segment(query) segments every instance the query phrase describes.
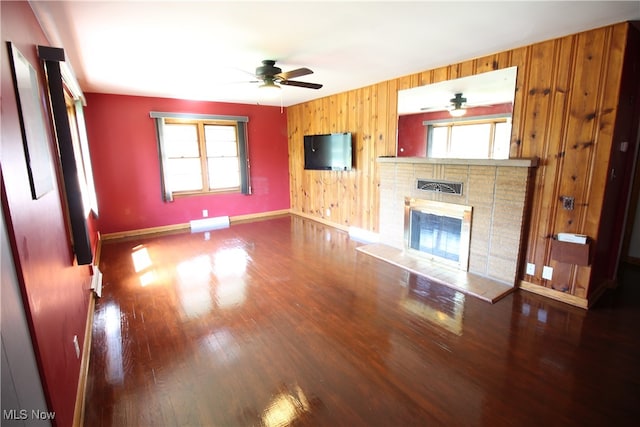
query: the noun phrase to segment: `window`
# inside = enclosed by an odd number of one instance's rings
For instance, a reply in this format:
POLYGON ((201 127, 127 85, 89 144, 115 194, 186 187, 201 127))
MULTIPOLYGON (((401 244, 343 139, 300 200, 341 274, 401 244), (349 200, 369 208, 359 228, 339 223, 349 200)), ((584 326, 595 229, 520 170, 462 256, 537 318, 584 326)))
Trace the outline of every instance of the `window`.
POLYGON ((94 181, 85 124, 84 119, 82 99, 73 95, 72 91, 65 84, 64 91, 65 101, 70 128, 71 138, 74 153, 79 185, 85 216, 88 216, 91 210, 97 217, 98 209, 97 196, 95 190, 94 181))
POLYGON ((511 131, 511 124, 508 118, 487 118, 478 120, 459 122, 424 122, 427 127, 427 136, 428 156, 436 158, 482 158, 505 159, 509 157, 509 151, 511 131))
POLYGON ((250 194, 246 141, 246 117, 211 116, 165 113, 151 113, 151 117, 156 119, 162 174, 163 195, 166 201, 172 201, 174 196, 226 192, 239 192, 250 194))
POLYGON ((170 189, 173 193, 194 192, 239 191, 240 185, 237 127, 235 123, 177 120, 166 119, 164 125, 165 166, 170 176, 170 189))

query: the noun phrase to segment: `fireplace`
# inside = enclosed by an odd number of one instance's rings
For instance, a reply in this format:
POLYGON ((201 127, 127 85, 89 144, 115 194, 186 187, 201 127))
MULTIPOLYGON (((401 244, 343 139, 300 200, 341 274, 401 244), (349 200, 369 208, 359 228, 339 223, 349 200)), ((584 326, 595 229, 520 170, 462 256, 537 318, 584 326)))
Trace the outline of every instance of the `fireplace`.
POLYGON ((408 252, 459 268, 464 271, 468 271, 471 229, 472 206, 405 197, 404 231, 405 235, 405 248, 408 252))
MULTIPOLYGON (((414 266, 421 265, 414 271, 440 269, 454 272, 448 276, 480 277, 511 286, 516 284, 518 269, 522 248, 522 234, 530 172, 536 164, 535 159, 484 160, 470 159, 385 158, 379 158, 380 176, 380 244, 386 257, 397 258, 390 253, 396 250, 414 266), (457 262, 447 258, 453 250, 446 250, 443 260, 420 250, 427 246, 439 246, 432 243, 413 243, 414 249, 409 238, 411 228, 406 228, 406 224, 410 224, 412 199, 416 210, 443 216, 442 212, 434 212, 424 207, 423 202, 435 202, 437 207, 451 209, 461 205, 467 207, 461 211, 443 215, 459 219, 464 218, 460 240, 461 249, 457 262), (442 186, 430 187, 426 182, 449 183, 460 183, 459 191, 451 192, 442 186), (457 267, 450 268, 446 263, 456 262, 457 267)), ((417 231, 420 242, 424 237, 428 241, 429 233, 417 231)), ((451 239, 448 245, 454 246, 456 239, 451 239)), ((447 234, 451 225, 445 224, 447 234)), ((449 277, 445 280, 457 280, 449 277)))

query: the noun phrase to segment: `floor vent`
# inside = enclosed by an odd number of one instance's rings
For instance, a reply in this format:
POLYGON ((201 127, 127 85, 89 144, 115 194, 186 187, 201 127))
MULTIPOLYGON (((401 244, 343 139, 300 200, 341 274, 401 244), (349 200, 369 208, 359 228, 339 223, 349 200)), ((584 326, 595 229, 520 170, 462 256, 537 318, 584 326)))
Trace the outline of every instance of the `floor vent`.
POLYGON ((422 191, 444 193, 458 195, 462 195, 463 182, 436 181, 421 179, 417 179, 417 189, 422 191))

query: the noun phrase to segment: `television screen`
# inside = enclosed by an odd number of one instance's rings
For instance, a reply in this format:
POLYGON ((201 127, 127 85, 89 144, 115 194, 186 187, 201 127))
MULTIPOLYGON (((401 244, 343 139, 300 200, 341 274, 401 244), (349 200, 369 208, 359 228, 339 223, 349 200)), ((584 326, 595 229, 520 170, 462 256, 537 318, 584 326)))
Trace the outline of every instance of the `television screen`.
POLYGON ((347 171, 352 169, 352 137, 351 133, 332 133, 334 134, 314 135, 304 135, 304 156, 305 164, 304 168, 308 170, 334 170, 347 171))

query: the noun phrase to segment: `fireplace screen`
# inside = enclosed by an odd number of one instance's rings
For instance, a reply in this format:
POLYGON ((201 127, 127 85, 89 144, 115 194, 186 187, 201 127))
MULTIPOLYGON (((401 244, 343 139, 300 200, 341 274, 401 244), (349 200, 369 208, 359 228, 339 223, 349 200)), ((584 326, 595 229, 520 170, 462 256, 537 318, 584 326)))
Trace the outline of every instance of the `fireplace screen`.
POLYGON ((453 261, 459 262, 460 253, 460 237, 462 229, 462 220, 457 218, 453 218, 442 216, 411 209, 411 226, 409 246, 413 249, 453 261))
POLYGON ((456 266, 466 271, 468 266, 471 214, 471 207, 462 205, 407 198, 405 202, 405 231, 407 248, 427 256, 456 266))

